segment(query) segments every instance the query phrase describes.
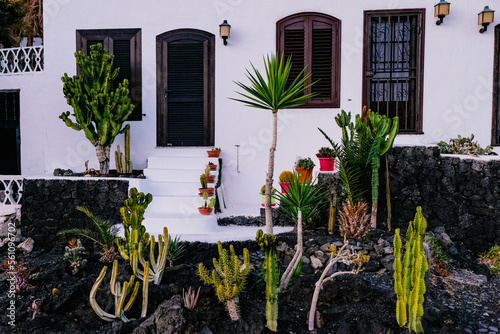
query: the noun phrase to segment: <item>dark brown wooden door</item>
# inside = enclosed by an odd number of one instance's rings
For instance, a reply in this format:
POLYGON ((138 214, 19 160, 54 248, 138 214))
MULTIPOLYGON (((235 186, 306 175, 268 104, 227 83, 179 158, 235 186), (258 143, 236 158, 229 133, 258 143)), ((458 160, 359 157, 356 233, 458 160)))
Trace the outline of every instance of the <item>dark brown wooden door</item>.
POLYGON ((21 175, 20 156, 20 125, 19 118, 20 114, 19 99, 19 90, 10 90, 6 91, 0 91, 0 141, 1 145, 0 154, 0 175, 21 175))
POLYGON ((158 78, 157 97, 157 146, 214 146, 214 112, 213 103, 214 71, 214 35, 209 33, 192 29, 180 29, 157 36, 157 74, 158 78))

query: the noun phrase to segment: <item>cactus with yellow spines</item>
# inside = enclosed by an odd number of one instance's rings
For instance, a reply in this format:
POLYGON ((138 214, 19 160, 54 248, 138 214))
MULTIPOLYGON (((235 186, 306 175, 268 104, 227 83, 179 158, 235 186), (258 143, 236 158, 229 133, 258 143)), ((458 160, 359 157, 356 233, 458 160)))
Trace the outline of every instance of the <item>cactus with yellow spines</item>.
POLYGON ((130 188, 129 197, 124 202, 124 206, 119 209, 122 217, 125 239, 124 245, 119 237, 115 239, 118 249, 122 257, 127 260, 130 259, 130 255, 139 248, 139 244, 146 248, 149 244, 149 235, 146 231, 146 227, 141 224, 144 219, 144 213, 147 207, 152 200, 152 195, 148 193, 146 196, 143 192, 139 193, 136 188, 130 188))
POLYGON ((272 331, 277 331, 278 305, 278 292, 279 276, 278 267, 276 259, 276 235, 263 234, 263 231, 259 229, 256 236, 256 241, 264 253, 264 259, 263 268, 266 284, 266 311, 267 327, 272 331))
POLYGON ((249 273, 250 258, 248 249, 243 249, 243 266, 239 258, 235 253, 233 245, 230 245, 230 252, 223 248, 219 240, 218 245, 219 260, 213 259, 214 270, 209 274, 202 262, 199 265, 198 272, 201 279, 207 284, 214 285, 219 302, 225 302, 230 316, 233 321, 239 320, 239 312, 237 302, 237 297, 245 287, 246 279, 249 273))
MULTIPOLYGON (((140 282, 135 282, 135 275, 131 276, 129 281, 123 283, 123 288, 121 284, 116 282, 118 267, 118 261, 114 260, 110 283, 110 288, 111 294, 115 297, 114 310, 114 314, 106 312, 100 307, 96 300, 96 294, 107 272, 107 266, 104 266, 99 275, 91 290, 89 299, 91 306, 98 316, 104 320, 111 322, 117 319, 120 319, 125 322, 129 322, 129 319, 124 315, 132 306, 137 296, 140 286, 140 282), (129 301, 125 304, 127 296, 129 301)), ((143 295, 143 308, 145 303, 147 304, 147 295, 143 295)))
POLYGON ((424 295, 426 291, 425 280, 425 274, 428 269, 428 264, 423 245, 423 240, 427 226, 427 222, 422 213, 422 208, 418 206, 414 220, 410 222, 406 235, 405 254, 401 263, 401 255, 402 243, 400 235, 400 230, 396 228, 394 242, 394 250, 395 260, 393 265, 394 269, 395 291, 397 296, 396 313, 396 319, 401 327, 406 326, 411 332, 422 333, 424 332, 421 322, 421 319, 424 313, 423 305, 424 301, 424 295))
POLYGON ((137 250, 136 248, 130 257, 130 263, 134 273, 138 278, 144 281, 144 277, 148 277, 147 281, 151 281, 158 286, 160 282, 166 266, 168 251, 169 240, 168 235, 168 229, 164 226, 163 235, 158 235, 158 257, 155 256, 155 252, 156 244, 154 236, 151 236, 149 242, 150 247, 149 260, 149 267, 148 274, 139 268, 139 262, 145 269, 147 261, 145 261, 144 252, 144 248, 141 242, 137 250))

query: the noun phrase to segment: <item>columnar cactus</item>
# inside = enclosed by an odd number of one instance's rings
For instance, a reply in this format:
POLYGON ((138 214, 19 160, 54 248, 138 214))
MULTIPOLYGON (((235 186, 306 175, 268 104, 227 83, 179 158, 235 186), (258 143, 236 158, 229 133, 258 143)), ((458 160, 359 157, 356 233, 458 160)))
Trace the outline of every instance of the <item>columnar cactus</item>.
MULTIPOLYGON (((96 300, 96 294, 106 274, 107 266, 104 266, 99 275, 91 290, 89 299, 91 306, 98 316, 104 320, 111 322, 117 319, 120 319, 125 322, 129 322, 129 320, 124 313, 130 309, 134 303, 140 287, 140 283, 135 281, 135 277, 133 274, 129 281, 124 283, 122 288, 121 284, 116 282, 116 280, 118 269, 118 261, 114 260, 110 283, 110 290, 115 299, 114 310, 114 314, 106 312, 100 307, 96 300), (126 297, 129 296, 128 301, 125 305, 126 297)), ((145 295, 143 289, 143 308, 145 302, 147 308, 147 294, 145 295)), ((142 314, 145 315, 144 308, 142 314)))
POLYGON ((425 280, 425 274, 428 269, 428 264, 423 245, 423 240, 427 226, 427 222, 422 213, 422 209, 418 205, 414 220, 410 222, 406 236, 405 251, 403 262, 401 262, 401 253, 402 243, 400 235, 400 230, 396 228, 394 242, 394 250, 395 260, 393 265, 394 269, 395 291, 397 296, 396 313, 397 322, 401 327, 406 325, 410 332, 423 333, 424 331, 421 323, 421 319, 424 313, 423 305, 424 301, 424 295, 426 291, 425 280))
POLYGON ((278 305, 278 292, 279 276, 278 267, 276 259, 276 235, 263 234, 263 231, 259 229, 256 236, 256 241, 264 253, 263 271, 265 276, 266 286, 266 311, 267 327, 273 331, 277 331, 278 305))
POLYGON ((139 244, 142 244, 142 247, 147 247, 149 244, 149 235, 146 231, 146 227, 141 224, 144 219, 144 213, 147 207, 152 200, 152 195, 150 194, 145 195, 141 191, 139 194, 136 188, 130 188, 129 197, 124 202, 124 206, 119 209, 122 217, 125 238, 125 242, 124 246, 120 238, 115 239, 119 251, 122 257, 127 260, 130 259, 130 255, 139 248, 139 244))
POLYGON ((164 235, 158 235, 158 258, 156 258, 155 253, 156 244, 154 236, 151 236, 149 241, 150 247, 149 259, 150 267, 147 273, 139 268, 139 262, 145 269, 147 261, 144 258, 144 248, 141 242, 138 248, 131 255, 130 263, 134 273, 138 278, 144 281, 152 281, 153 283, 158 285, 161 281, 162 276, 166 266, 169 242, 167 227, 164 227, 164 235))
POLYGON ((77 131, 83 130, 87 139, 96 147, 96 152, 100 166, 100 173, 105 175, 109 173, 110 148, 118 134, 124 133, 129 129, 130 125, 122 126, 131 114, 134 106, 130 104, 131 100, 129 96, 128 79, 125 80, 112 92, 113 80, 117 77, 119 69, 112 70, 113 66, 114 56, 108 54, 101 44, 91 46, 90 56, 79 52, 75 53, 76 62, 83 74, 70 77, 65 73, 62 79, 64 83, 63 92, 69 105, 73 108, 75 120, 71 120, 69 111, 63 112, 59 117, 69 127, 77 131))
POLYGON ((242 265, 237 255, 235 253, 234 248, 231 244, 229 254, 227 250, 223 248, 221 242, 218 243, 219 260, 213 259, 214 269, 209 276, 204 265, 201 262, 198 269, 199 275, 206 284, 214 285, 219 302, 225 302, 230 316, 233 321, 239 320, 239 312, 237 302, 237 297, 245 287, 246 278, 249 273, 249 268, 250 262, 248 249, 243 249, 243 256, 244 260, 242 265))
POLYGON ((65 252, 63 258, 63 260, 67 260, 71 263, 72 273, 75 274, 82 268, 87 264, 87 260, 82 258, 81 256, 85 251, 85 249, 81 243, 80 239, 76 239, 76 243, 77 244, 72 247, 68 246, 65 247, 65 252))

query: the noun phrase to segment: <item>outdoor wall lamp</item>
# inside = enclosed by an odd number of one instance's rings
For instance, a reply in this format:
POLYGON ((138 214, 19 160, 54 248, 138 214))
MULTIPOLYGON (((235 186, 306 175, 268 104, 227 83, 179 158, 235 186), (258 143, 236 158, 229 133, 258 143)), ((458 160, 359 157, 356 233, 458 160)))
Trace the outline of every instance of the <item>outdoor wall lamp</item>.
POLYGON ((489 9, 489 6, 485 6, 482 12, 478 13, 478 24, 483 26, 482 27, 479 31, 481 34, 487 31, 487 29, 488 25, 494 21, 494 10, 489 9))
POLYGON ((449 15, 450 9, 450 3, 444 0, 440 0, 440 2, 435 5, 434 8, 434 17, 438 17, 440 19, 436 21, 436 25, 440 25, 442 23, 445 16, 449 15))
POLYGON ((227 40, 230 36, 230 30, 231 26, 227 23, 227 20, 224 20, 222 24, 219 25, 220 31, 220 36, 223 40, 223 44, 226 45, 227 45, 227 40))

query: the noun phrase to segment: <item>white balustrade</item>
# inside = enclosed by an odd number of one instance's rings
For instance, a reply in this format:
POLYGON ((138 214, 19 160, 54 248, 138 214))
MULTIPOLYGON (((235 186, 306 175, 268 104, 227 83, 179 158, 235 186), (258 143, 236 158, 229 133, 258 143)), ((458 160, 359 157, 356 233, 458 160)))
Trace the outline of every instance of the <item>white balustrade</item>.
POLYGON ((5 205, 21 206, 21 201, 23 189, 23 180, 22 176, 10 176, 0 175, 0 206, 5 205))
POLYGON ((0 76, 5 75, 12 75, 28 73, 42 72, 44 68, 43 59, 43 46, 32 46, 30 47, 24 47, 0 49, 0 76))

